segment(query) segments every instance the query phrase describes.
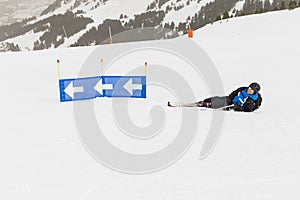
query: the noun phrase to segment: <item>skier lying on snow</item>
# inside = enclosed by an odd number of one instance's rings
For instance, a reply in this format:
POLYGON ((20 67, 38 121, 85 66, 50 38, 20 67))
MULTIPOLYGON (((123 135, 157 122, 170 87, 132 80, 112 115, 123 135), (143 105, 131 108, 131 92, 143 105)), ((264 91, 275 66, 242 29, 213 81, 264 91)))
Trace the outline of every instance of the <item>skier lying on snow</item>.
POLYGON ((231 93, 229 96, 225 96, 221 97, 217 96, 205 99, 205 100, 190 104, 185 104, 175 106, 168 102, 168 105, 172 107, 182 106, 187 107, 205 107, 215 109, 221 109, 228 110, 232 109, 235 111, 252 112, 259 108, 261 104, 262 100, 262 96, 258 93, 260 90, 260 85, 257 83, 252 83, 247 87, 243 87, 239 88, 231 93))
POLYGON ((262 101, 262 97, 261 96, 258 92, 260 91, 260 85, 257 83, 252 83, 247 87, 242 87, 232 92, 229 96, 219 97, 218 96, 214 97, 208 98, 203 101, 198 102, 199 106, 200 107, 204 107, 217 109, 223 107, 228 106, 233 104, 232 108, 236 111, 252 112, 260 107, 262 101))

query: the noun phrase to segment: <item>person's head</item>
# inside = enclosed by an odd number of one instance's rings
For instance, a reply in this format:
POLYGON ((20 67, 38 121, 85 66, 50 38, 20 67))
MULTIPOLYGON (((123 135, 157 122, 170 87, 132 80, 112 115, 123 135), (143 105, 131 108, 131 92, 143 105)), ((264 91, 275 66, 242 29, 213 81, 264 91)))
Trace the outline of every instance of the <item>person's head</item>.
POLYGON ((252 94, 257 93, 260 91, 260 85, 258 83, 254 82, 255 83, 251 83, 248 88, 247 91, 248 94, 252 94))

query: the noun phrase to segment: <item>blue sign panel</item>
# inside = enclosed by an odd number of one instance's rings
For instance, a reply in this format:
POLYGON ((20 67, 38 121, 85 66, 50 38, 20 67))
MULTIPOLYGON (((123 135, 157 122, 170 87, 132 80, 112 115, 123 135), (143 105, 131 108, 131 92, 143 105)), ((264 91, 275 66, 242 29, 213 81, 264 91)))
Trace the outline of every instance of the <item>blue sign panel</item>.
POLYGON ((69 101, 84 100, 93 99, 99 97, 107 97, 112 98, 116 97, 131 98, 146 98, 146 76, 99 76, 95 77, 72 79, 67 79, 59 80, 60 94, 60 101, 63 102, 69 101))

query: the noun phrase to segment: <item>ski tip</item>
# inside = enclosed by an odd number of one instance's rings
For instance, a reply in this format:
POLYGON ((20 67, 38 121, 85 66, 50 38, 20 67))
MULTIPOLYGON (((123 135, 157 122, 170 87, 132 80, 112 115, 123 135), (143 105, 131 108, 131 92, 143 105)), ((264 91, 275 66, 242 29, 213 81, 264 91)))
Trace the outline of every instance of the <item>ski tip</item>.
POLYGON ((169 107, 178 107, 176 106, 169 101, 167 103, 168 108, 169 107))
POLYGON ((167 103, 168 107, 172 107, 171 103, 170 102, 169 100, 167 103))

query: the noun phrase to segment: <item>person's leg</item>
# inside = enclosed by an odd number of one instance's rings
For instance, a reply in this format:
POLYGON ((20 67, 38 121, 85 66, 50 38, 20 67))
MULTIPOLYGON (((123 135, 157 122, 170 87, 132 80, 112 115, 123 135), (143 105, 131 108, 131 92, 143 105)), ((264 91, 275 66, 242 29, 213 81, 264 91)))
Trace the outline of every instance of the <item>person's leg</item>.
POLYGON ((213 108, 217 109, 222 107, 227 106, 227 98, 225 97, 214 97, 212 98, 211 99, 211 108, 213 108))
POLYGON ((221 96, 223 97, 216 96, 214 97, 208 98, 203 101, 198 102, 201 107, 206 107, 216 109, 229 105, 230 105, 228 101, 229 101, 227 97, 228 96, 221 96))
POLYGON ((202 101, 200 101, 196 103, 198 107, 205 107, 210 108, 211 106, 211 102, 210 98, 208 98, 202 101))

